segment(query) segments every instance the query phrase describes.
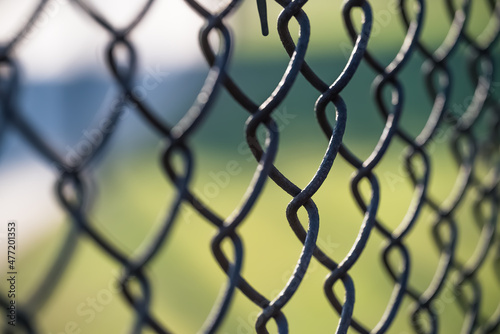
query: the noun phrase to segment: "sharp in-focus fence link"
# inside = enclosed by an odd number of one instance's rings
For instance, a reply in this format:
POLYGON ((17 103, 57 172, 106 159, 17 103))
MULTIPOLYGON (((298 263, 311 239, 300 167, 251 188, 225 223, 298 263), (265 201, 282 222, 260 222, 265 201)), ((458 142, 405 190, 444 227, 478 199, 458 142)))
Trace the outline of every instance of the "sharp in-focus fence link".
MULTIPOLYGON (((106 17, 82 0, 74 0, 74 5, 109 35, 105 58, 110 75, 121 89, 102 123, 107 126, 90 150, 71 161, 57 150, 24 115, 18 98, 23 84, 14 50, 36 22, 49 1, 41 0, 16 36, 0 47, 0 94, 1 108, 0 139, 4 139, 6 131, 16 131, 42 156, 60 172, 57 183, 57 198, 73 224, 47 276, 43 277, 26 307, 18 309, 18 328, 30 333, 38 333, 37 313, 55 290, 59 280, 75 253, 75 240, 82 235, 88 236, 97 248, 122 266, 120 292, 136 316, 130 332, 139 334, 147 327, 158 333, 171 333, 160 314, 152 312, 151 298, 154 291, 145 269, 162 248, 179 218, 182 206, 189 205, 219 231, 210 243, 214 258, 227 276, 224 292, 215 303, 200 332, 215 334, 227 316, 237 289, 260 309, 255 325, 256 333, 268 333, 269 321, 275 322, 279 333, 292 332, 283 309, 300 287, 311 261, 315 259, 330 272, 324 281, 324 294, 341 321, 329 332, 344 333, 351 329, 361 333, 383 333, 389 330, 396 317, 404 317, 403 300, 411 300, 411 322, 416 333, 437 333, 440 328, 440 309, 444 303, 457 301, 465 312, 463 333, 498 333, 500 329, 500 302, 496 312, 487 318, 480 314, 481 301, 485 292, 476 275, 489 255, 496 256, 496 272, 500 281, 500 242, 497 230, 500 200, 500 105, 495 78, 498 60, 494 52, 500 31, 500 1, 487 1, 490 14, 487 34, 475 39, 465 30, 473 1, 443 1, 449 14, 449 30, 441 45, 433 50, 422 41, 421 34, 426 15, 426 0, 416 0, 414 12, 409 14, 407 0, 397 1, 398 14, 405 28, 405 36, 400 48, 388 65, 382 65, 369 47, 374 19, 369 0, 345 0, 342 10, 345 32, 352 41, 352 50, 341 74, 331 83, 325 82, 305 60, 312 32, 304 0, 275 0, 283 9, 277 19, 277 31, 290 61, 278 85, 262 104, 253 101, 233 79, 229 67, 233 39, 224 19, 239 8, 240 0, 232 0, 215 13, 194 0, 185 0, 186 4, 206 21, 199 35, 199 44, 210 70, 196 98, 177 124, 167 124, 135 90, 138 51, 129 37, 153 6, 155 1, 148 0, 134 18, 123 28, 118 28, 106 17), (97 230, 87 211, 93 200, 89 187, 89 165, 101 154, 118 127, 126 105, 167 142, 161 157, 163 169, 176 192, 159 229, 143 252, 130 257, 97 230), (189 140, 211 113, 218 94, 224 90, 249 113, 245 126, 246 144, 258 164, 241 204, 229 217, 220 217, 192 191, 194 157, 189 140), (279 294, 268 297, 257 290, 242 274, 244 251, 239 227, 254 207, 267 182, 273 182, 291 197, 285 213, 288 223, 303 247, 295 268, 279 294), (302 190, 274 165, 279 147, 280 132, 273 114, 279 108, 299 77, 303 77, 317 92, 318 97, 314 109, 318 126, 325 135, 328 146, 311 181, 302 190), (344 159, 354 170, 350 183, 352 195, 364 217, 360 222, 358 236, 345 258, 334 258, 321 248, 318 237, 320 215, 312 196, 322 187, 336 159, 344 159), (359 158, 343 139, 351 112, 341 95, 364 62, 378 75, 373 82, 374 105, 386 123, 373 151, 366 160, 359 158), (378 323, 370 329, 363 316, 355 311, 356 289, 349 270, 356 264, 372 234, 379 234, 385 241, 381 254, 385 270, 393 285, 393 292, 378 323), (382 198, 377 167, 394 141, 405 144, 404 169, 413 186, 412 204, 397 228, 389 229, 378 209, 382 198), (431 233, 440 256, 439 264, 430 285, 423 290, 409 284, 412 257, 407 240, 424 209, 432 213, 431 233), (401 74, 410 58, 418 55, 426 60, 422 69, 432 107, 424 127, 415 137, 399 122, 407 104, 401 74), (453 189, 444 203, 435 199, 428 193, 432 163, 430 151, 436 137, 449 143, 459 172, 453 189), (464 264, 456 258, 459 227, 456 213, 466 196, 474 197, 473 214, 481 234, 472 257, 464 264), (458 110, 450 105, 454 85, 460 84, 453 80, 450 60, 459 48, 464 48, 468 61, 469 83, 475 86, 473 96, 458 110), (335 124, 326 116, 329 104, 335 109, 335 124), (300 34, 292 36, 289 21, 296 21, 300 34), (489 120, 479 135, 475 129, 483 117, 489 120), (342 284, 345 295, 341 299, 333 290, 337 284, 342 284), (370 198, 362 196, 361 183, 369 184, 370 198), (222 246, 227 241, 231 242, 233 254, 226 254, 222 246), (306 209, 308 222, 302 222, 297 211, 306 209), (476 172, 479 164, 490 170, 485 176, 476 172), (362 12, 362 20, 354 23, 354 9, 362 12), (117 59, 118 47, 126 56, 126 63, 117 59), (265 141, 257 139, 257 130, 265 132, 265 141), (218 35, 217 48, 208 35, 218 35), (182 159, 182 171, 174 161, 174 157, 182 159), (140 287, 140 293, 132 292, 132 282, 140 287), (450 290, 454 301, 444 298, 450 290), (392 97, 390 101, 383 96, 388 90, 392 97), (468 287, 472 294, 461 292, 468 287)), ((257 0, 263 35, 268 34, 266 1, 257 0)), ((0 304, 7 308, 7 302, 2 294, 0 304)))

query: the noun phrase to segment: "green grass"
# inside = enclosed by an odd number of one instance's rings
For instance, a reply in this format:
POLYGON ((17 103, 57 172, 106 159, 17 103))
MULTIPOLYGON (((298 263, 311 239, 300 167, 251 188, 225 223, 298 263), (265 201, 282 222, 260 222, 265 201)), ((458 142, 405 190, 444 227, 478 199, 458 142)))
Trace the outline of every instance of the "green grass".
MULTIPOLYGON (((198 331, 225 281, 221 271, 210 254, 209 243, 216 230, 196 215, 185 214, 180 217, 174 232, 161 253, 149 266, 148 273, 153 285, 154 312, 175 332, 192 333, 198 331)), ((102 191, 92 216, 106 236, 125 249, 131 250, 146 238, 150 230, 158 227, 158 212, 163 213, 172 193, 172 187, 166 184, 157 166, 141 163, 152 156, 144 153, 131 160, 125 160, 128 169, 117 173, 110 170, 103 172, 104 179, 100 180, 102 191), (136 179, 129 183, 132 174, 136 179)), ((98 296, 102 289, 109 289, 108 285, 119 268, 84 236, 77 254, 48 306, 37 317, 47 332, 57 333, 68 321, 76 321, 85 333, 106 332, 119 332, 132 322, 132 314, 117 295, 87 324, 88 317, 76 315, 78 305, 98 296)), ((290 198, 270 182, 256 208, 239 230, 245 245, 245 261, 243 275, 260 291, 271 299, 285 285, 299 255, 301 246, 289 228, 284 215, 285 207, 290 198)), ((361 215, 348 194, 348 176, 353 170, 339 159, 335 164, 331 176, 315 198, 322 218, 319 244, 326 248, 327 253, 338 261, 346 255, 356 236, 361 220, 361 215)), ((368 325, 374 325, 383 312, 383 305, 388 301, 392 285, 380 262, 380 236, 374 232, 363 256, 351 271, 357 290, 356 314, 368 325)), ((298 293, 284 310, 294 331, 301 333, 309 331, 322 332, 335 326, 338 318, 328 305, 322 291, 322 283, 328 272, 313 260, 310 271, 298 293)), ((430 281, 437 262, 437 255, 429 234, 428 219, 422 219, 408 240, 413 262, 411 283, 423 289, 430 281)), ((255 163, 241 161, 242 173, 233 179, 220 195, 209 202, 220 214, 227 215, 238 202, 255 167, 255 163)), ((383 191, 383 203, 380 215, 389 226, 397 224, 405 210, 409 193, 407 184, 399 184, 396 192, 383 191)), ((221 333, 234 333, 236 328, 252 326, 257 309, 238 293, 228 318, 221 333)), ((295 159, 284 159, 290 164, 286 174, 302 185, 311 177, 295 159)), ((453 164, 446 159, 437 160, 441 167, 437 169, 435 177, 442 179, 444 184, 453 182, 453 164)), ((314 164, 321 152, 320 144, 316 147, 298 147, 293 150, 304 161, 314 164)), ((216 159, 211 155, 200 153, 197 160, 199 165, 219 165, 229 156, 216 159)), ((198 167, 198 178, 192 188, 199 189, 212 179, 198 167)), ((469 246, 475 242, 473 228, 463 223, 462 232, 470 237, 462 242, 469 246)), ((407 328, 406 317, 403 321, 398 321, 390 333, 399 333, 407 328)), ((41 259, 33 254, 22 261, 26 269, 41 259)), ((456 333, 461 325, 457 322, 450 322, 444 333, 456 333)), ((293 152, 290 148, 282 151, 283 156, 291 156, 293 152)), ((451 306, 446 308, 450 318, 456 315, 451 306)), ((491 297, 488 303, 489 308, 493 307, 495 298, 491 297)), ((393 154, 387 160, 396 160, 398 156, 393 154)), ((336 286, 337 293, 341 296, 343 290, 336 286)), ((490 272, 485 278, 486 282, 491 280, 490 272)), ((230 247, 226 247, 227 254, 231 254, 230 247)), ((381 178, 382 187, 388 189, 381 178)), ((498 291, 491 290, 498 297, 498 291)), ((36 253, 44 253, 43 248, 36 253)))
MULTIPOLYGON (((153 288, 154 313, 171 329, 179 333, 194 333, 200 328, 226 279, 210 253, 209 242, 217 230, 186 208, 161 253, 147 269, 153 288)), ((147 150, 124 159, 120 169, 108 164, 97 172, 100 191, 92 216, 100 231, 124 250, 131 254, 155 231, 173 196, 173 189, 165 179, 158 165, 144 162, 158 161, 156 150, 147 150)), ((89 317, 76 314, 78 306, 97 296, 112 281, 118 266, 83 236, 75 258, 47 307, 40 311, 38 318, 46 332, 58 333, 70 321, 75 321, 85 333, 119 332, 131 325, 133 314, 118 294, 88 323, 89 317)), ((301 245, 290 230, 284 214, 287 203, 291 198, 269 181, 264 192, 251 215, 239 229, 245 245, 245 258, 243 274, 256 288, 270 298, 274 297, 287 281, 301 250, 301 245)), ((238 203, 257 165, 230 147, 220 151, 207 149, 214 146, 208 125, 194 142, 196 161, 195 178, 191 187, 223 216, 227 216, 238 203), (214 181, 208 173, 222 171, 230 160, 237 160, 242 172, 231 179, 227 186, 221 187, 219 196, 210 198, 204 190, 205 185, 214 181)), ((314 198, 320 211, 321 223, 319 243, 338 262, 347 254, 358 232, 362 216, 349 193, 349 177, 353 170, 340 158, 335 162, 331 175, 314 198)), ((383 313, 383 307, 389 300, 392 284, 381 264, 380 254, 382 239, 375 231, 363 256, 351 271, 357 290, 356 314, 369 326, 373 326, 383 313)), ((322 283, 328 272, 313 260, 308 274, 297 294, 284 309, 291 327, 298 333, 321 332, 334 327, 338 319, 323 296, 322 283)), ((326 146, 326 140, 311 132, 308 141, 293 139, 294 132, 304 127, 306 120, 301 114, 283 128, 281 147, 276 165, 302 188, 312 176, 326 146)), ((406 211, 411 195, 411 187, 404 177, 391 188, 383 176, 386 171, 397 173, 401 144, 395 144, 381 164, 379 176, 383 192, 379 217, 383 217, 384 223, 393 228, 398 224, 406 211)), ((411 283, 420 289, 426 288, 432 278, 438 259, 430 234, 430 213, 427 209, 408 240, 412 261, 411 283)), ((258 309, 237 292, 228 318, 220 333, 234 333, 240 328, 244 332, 252 328, 258 309)), ((434 156, 433 180, 438 180, 439 187, 432 190, 440 197, 447 193, 456 176, 454 162, 447 156, 445 146, 438 146, 434 156)), ((53 244, 49 240, 22 262, 26 268, 51 258, 56 250, 42 246, 53 244)), ((478 236, 468 218, 461 219, 461 245, 469 251, 478 236)), ((457 333, 461 323, 450 320, 460 314, 453 303, 445 307, 445 333, 457 333)), ((403 314, 391 329, 391 333, 409 332, 407 318, 403 314)), ((489 310, 493 310, 500 291, 491 290, 486 302, 489 310)), ((493 274, 487 270, 481 275, 488 287, 493 274)), ((353 146, 369 145, 362 136, 353 146)), ((342 296, 343 290, 336 285, 337 295, 342 296)), ((301 218, 306 225, 306 216, 302 211, 301 218)), ((227 253, 231 255, 231 247, 225 247, 227 253)))

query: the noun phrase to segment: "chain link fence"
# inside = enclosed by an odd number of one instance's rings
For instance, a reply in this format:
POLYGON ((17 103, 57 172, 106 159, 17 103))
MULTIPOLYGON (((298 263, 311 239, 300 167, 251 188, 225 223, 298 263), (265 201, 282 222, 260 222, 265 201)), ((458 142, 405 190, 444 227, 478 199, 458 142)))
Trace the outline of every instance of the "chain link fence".
MULTIPOLYGON (((15 37, 2 45, 0 51, 0 93, 1 109, 0 136, 14 130, 58 173, 56 189, 59 204, 71 220, 71 227, 49 271, 37 277, 37 285, 27 303, 17 305, 15 327, 4 324, 4 333, 39 333, 38 315, 58 288, 61 277, 76 258, 77 240, 85 235, 104 256, 109 257, 122 268, 119 290, 124 304, 134 312, 128 330, 133 333, 143 332, 170 333, 174 332, 152 305, 156 293, 146 269, 172 235, 173 226, 181 221, 184 207, 193 210, 217 231, 210 244, 213 257, 227 277, 226 284, 199 332, 216 333, 231 315, 230 310, 236 294, 242 293, 260 311, 254 324, 256 333, 294 332, 284 308, 299 292, 312 263, 318 263, 329 272, 322 287, 337 323, 323 332, 390 333, 395 319, 407 317, 415 333, 447 332, 438 307, 448 290, 453 291, 453 302, 462 309, 462 333, 500 333, 500 307, 484 311, 483 300, 500 281, 500 247, 498 230, 500 163, 500 106, 498 94, 498 38, 500 30, 500 1, 482 1, 489 12, 484 32, 476 36, 467 30, 472 1, 443 1, 448 17, 443 17, 450 29, 437 49, 429 46, 420 38, 427 14, 427 0, 393 1, 405 37, 399 50, 387 65, 379 61, 370 47, 376 17, 368 0, 346 0, 340 9, 345 31, 352 42, 343 69, 335 80, 325 83, 321 73, 308 64, 306 54, 313 34, 308 16, 307 0, 276 0, 282 8, 276 28, 289 61, 279 83, 263 103, 253 100, 232 76, 230 65, 234 39, 225 19, 239 10, 240 0, 222 2, 216 11, 196 0, 186 0, 185 4, 204 19, 205 23, 199 33, 199 45, 209 67, 209 71, 195 99, 176 124, 168 124, 146 101, 135 87, 139 51, 129 37, 154 8, 154 0, 148 0, 129 24, 122 28, 115 27, 108 18, 85 1, 75 0, 71 4, 109 35, 104 61, 119 90, 119 98, 101 122, 105 128, 100 141, 77 159, 71 159, 45 138, 23 113, 20 101, 23 89, 23 80, 15 51, 50 0, 41 0, 34 9, 30 18, 15 37), (141 117, 144 124, 167 143, 161 153, 162 168, 175 191, 159 229, 143 248, 132 256, 107 237, 91 220, 91 204, 97 199, 88 178, 99 156, 107 156, 106 148, 121 123, 125 106, 141 117), (255 170, 240 204, 230 216, 221 216, 192 190, 196 157, 193 151, 193 137, 212 115, 216 101, 221 94, 226 94, 247 112, 245 124, 233 124, 245 130, 245 147, 251 151, 255 170), (252 210, 259 210, 258 200, 272 182, 291 200, 285 210, 286 219, 302 248, 290 277, 277 294, 269 295, 260 291, 243 273, 245 235, 241 230, 252 210), (317 121, 316 129, 324 134, 327 145, 321 162, 297 160, 297 164, 317 164, 317 171, 305 186, 300 187, 275 164, 281 145, 281 131, 276 115, 299 78, 317 91, 317 99, 308 114, 317 121), (329 176, 336 173, 337 159, 347 163, 354 171, 350 180, 350 189, 328 189, 353 198, 362 215, 357 237, 344 257, 333 256, 323 249, 319 239, 320 221, 332 222, 321 214, 313 198, 329 176), (372 84, 373 99, 369 92, 359 92, 358 99, 372 99, 373 112, 378 111, 385 124, 373 151, 364 160, 344 140, 349 122, 357 123, 356 112, 342 96, 362 66, 368 66, 377 75, 372 84), (368 325, 363 314, 356 312, 357 288, 351 270, 365 254, 365 246, 376 235, 384 240, 380 253, 383 271, 394 289, 386 305, 378 300, 372 307, 385 310, 376 324, 368 325), (412 188, 412 201, 397 227, 389 227, 379 209, 384 199, 381 190, 388 174, 379 173, 381 161, 394 143, 405 146, 400 165, 412 188), (411 91, 406 90, 401 74, 415 56, 422 60, 421 76, 412 79, 426 83, 427 95, 418 99, 430 101, 431 110, 416 110, 429 116, 416 135, 401 123, 411 91), (415 256, 407 241, 420 223, 434 237, 428 247, 437 249, 439 260, 432 279, 423 289, 410 283, 415 256), (458 170, 453 187, 444 201, 437 199, 429 189, 440 180, 431 177, 437 168, 434 147, 436 142, 448 144, 458 170), (466 262, 456 255, 460 250, 458 237, 467 224, 479 230, 479 238, 466 262), (473 94, 458 108, 452 108, 452 97, 460 86, 471 86, 473 94), (485 284, 477 277, 485 266, 492 266, 498 281, 485 284), (458 53, 467 58, 467 68, 457 68, 452 61, 458 53), (457 73, 465 73, 467 80, 456 80, 457 73), (409 314, 404 304, 411 305, 409 314), (425 210, 429 219, 422 219, 425 210), (465 206, 466 199, 474 205, 465 206), (302 208, 308 216, 298 213, 302 208), (463 213, 466 208, 471 218, 463 213)), ((263 34, 269 34, 265 0, 258 0, 255 19, 260 19, 263 34)), ((0 298, 2 308, 9 308, 8 296, 3 292, 0 298)))

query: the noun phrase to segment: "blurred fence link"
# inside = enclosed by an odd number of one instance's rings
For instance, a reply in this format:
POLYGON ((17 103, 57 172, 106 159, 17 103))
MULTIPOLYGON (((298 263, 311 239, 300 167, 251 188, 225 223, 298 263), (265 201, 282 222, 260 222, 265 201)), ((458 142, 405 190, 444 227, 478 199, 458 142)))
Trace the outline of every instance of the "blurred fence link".
MULTIPOLYGON (((396 1, 396 13, 404 23, 405 37, 400 49, 388 65, 381 64, 370 52, 369 43, 374 19, 369 0, 345 0, 342 10, 345 31, 352 41, 352 50, 343 71, 333 83, 324 82, 305 60, 310 38, 310 25, 307 12, 302 9, 308 0, 276 0, 283 8, 277 20, 277 31, 290 60, 280 82, 264 104, 255 103, 233 80, 227 66, 231 58, 232 36, 223 19, 238 9, 239 0, 231 0, 214 13, 195 0, 185 0, 188 5, 206 20, 199 34, 199 44, 210 69, 196 99, 177 124, 166 124, 134 88, 138 54, 129 37, 151 8, 154 1, 148 0, 137 15, 126 27, 118 29, 102 14, 84 1, 73 1, 78 8, 111 36, 105 52, 109 73, 120 87, 117 101, 101 123, 105 129, 87 151, 71 161, 57 150, 23 115, 18 98, 22 85, 14 50, 36 22, 48 1, 42 0, 33 11, 30 19, 15 38, 0 47, 0 90, 1 112, 0 135, 15 129, 40 154, 58 169, 57 195, 61 205, 74 223, 47 276, 42 279, 30 302, 18 310, 18 327, 30 333, 38 332, 36 315, 56 288, 58 280, 72 259, 76 239, 86 234, 101 251, 111 257, 123 267, 120 290, 135 316, 130 332, 138 333, 147 328, 159 333, 169 333, 168 325, 150 308, 154 290, 144 270, 165 243, 184 205, 189 205, 219 230, 211 245, 213 255, 227 276, 225 289, 199 332, 215 334, 226 316, 237 289, 261 309, 255 323, 256 333, 267 333, 268 322, 274 321, 280 333, 289 333, 287 318, 282 309, 293 298, 314 258, 330 272, 324 283, 324 294, 339 317, 336 333, 345 333, 351 328, 360 333, 385 333, 397 316, 406 316, 401 310, 404 298, 412 302, 411 323, 416 333, 435 333, 440 330, 440 308, 451 290, 464 311, 463 333, 499 333, 500 307, 489 317, 480 316, 481 297, 486 293, 476 275, 491 252, 500 278, 500 245, 497 230, 499 206, 500 154, 500 103, 494 93, 496 61, 493 51, 500 31, 500 1, 485 0, 490 11, 488 30, 480 39, 470 35, 466 29, 472 0, 444 1, 449 15, 449 30, 442 44, 433 51, 421 39, 426 0, 416 0, 411 13, 405 0, 396 1), (90 164, 104 149, 118 126, 126 104, 142 117, 152 130, 165 139, 168 144, 162 153, 162 166, 177 191, 159 231, 149 246, 136 256, 129 257, 96 229, 87 215, 92 196, 84 176, 90 164), (253 178, 239 208, 228 217, 220 217, 190 190, 194 160, 188 141, 211 112, 217 95, 224 90, 249 113, 245 127, 246 143, 257 163, 253 178), (274 182, 292 198, 285 212, 290 226, 303 247, 291 277, 277 296, 263 296, 241 273, 244 254, 241 236, 238 230, 261 194, 266 182, 274 182), (328 142, 327 149, 312 180, 302 190, 274 166, 280 133, 273 115, 300 75, 319 93, 314 109, 318 125, 328 142), (312 198, 331 171, 334 159, 343 159, 355 169, 351 182, 352 195, 364 216, 358 236, 346 258, 334 259, 322 250, 318 241, 319 213, 312 198), (385 121, 385 127, 371 155, 363 162, 343 141, 349 109, 341 95, 363 61, 378 74, 373 83, 374 103, 385 121), (386 240, 382 252, 383 264, 394 287, 392 295, 378 324, 371 329, 363 322, 363 314, 354 313, 356 289, 349 271, 362 255, 372 233, 378 233, 386 240), (376 168, 394 141, 401 141, 406 147, 403 163, 413 186, 413 199, 405 217, 395 230, 389 229, 378 212, 381 195, 376 168), (409 284, 411 256, 406 242, 424 208, 433 212, 432 233, 441 256, 432 281, 423 292, 409 284), (417 54, 425 59, 422 71, 432 105, 427 122, 417 136, 413 136, 399 123, 405 108, 405 99, 400 73, 410 58, 417 54), (446 201, 440 203, 429 195, 431 164, 429 149, 436 140, 449 143, 459 171, 454 187, 446 201), (475 198, 474 217, 481 236, 472 257, 465 264, 457 261, 457 211, 466 195, 475 198), (456 85, 466 84, 453 80, 449 60, 460 47, 467 55, 469 84, 475 87, 473 95, 460 110, 450 107, 450 97, 456 85), (335 107, 335 123, 328 120, 326 109, 330 103, 335 107), (291 19, 297 22, 300 33, 293 38, 289 28, 291 19), (220 245, 227 240, 232 244, 234 254, 227 255, 220 245), (363 20, 355 24, 352 13, 355 8, 362 11, 363 20), (335 284, 341 284, 345 293, 342 301, 334 292, 335 284), (308 223, 299 220, 298 210, 303 207, 307 211, 308 223), (369 199, 362 195, 361 182, 370 185, 369 199), (476 172, 479 163, 490 171, 484 176, 476 172), (257 139, 257 129, 265 131, 265 141, 257 139), (218 36, 217 48, 209 37, 214 31, 218 36), (182 160, 182 168, 174 167, 173 158, 182 160), (117 54, 117 48, 126 53, 125 62, 117 54), (132 292, 131 283, 140 287, 140 293, 132 292), (488 120, 477 132, 480 118, 488 120), (468 295, 460 293, 465 287, 471 291, 468 295), (392 94, 390 101, 383 93, 388 91, 392 94)), ((258 0, 264 34, 267 29, 266 2, 258 0)), ((3 294, 0 299, 3 308, 8 306, 3 294)))

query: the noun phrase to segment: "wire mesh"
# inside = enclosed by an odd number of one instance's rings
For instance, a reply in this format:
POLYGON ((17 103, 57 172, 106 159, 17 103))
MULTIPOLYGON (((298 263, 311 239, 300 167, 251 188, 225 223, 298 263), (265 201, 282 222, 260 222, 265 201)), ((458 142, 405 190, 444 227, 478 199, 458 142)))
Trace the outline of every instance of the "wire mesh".
MULTIPOLYGON (((84 235, 92 240, 94 247, 120 265, 123 271, 120 281, 124 303, 133 310, 135 317, 129 331, 137 334, 147 329, 160 333, 171 333, 168 324, 151 307, 155 290, 146 272, 147 266, 158 254, 171 235, 184 205, 189 206, 218 231, 211 241, 211 253, 228 279, 222 292, 199 332, 216 333, 227 318, 236 292, 240 292, 261 310, 254 325, 257 333, 268 333, 272 321, 281 333, 289 333, 285 306, 297 293, 312 261, 317 261, 330 272, 323 283, 324 294, 339 319, 337 327, 324 330, 346 333, 351 329, 360 333, 387 333, 397 317, 406 317, 402 309, 404 300, 411 300, 410 322, 415 333, 436 333, 444 328, 435 305, 450 285, 463 311, 462 333, 498 333, 500 326, 500 306, 488 317, 481 313, 482 298, 489 292, 476 277, 490 255, 494 257, 493 266, 500 281, 500 245, 497 230, 499 207, 500 153, 500 107, 495 78, 498 55, 495 51, 500 30, 500 1, 486 1, 490 13, 488 26, 479 37, 471 35, 466 29, 472 1, 444 1, 448 13, 449 29, 442 44, 433 49, 423 42, 421 35, 426 16, 426 0, 414 1, 415 9, 410 10, 406 0, 394 2, 404 27, 404 42, 388 65, 383 65, 372 53, 369 47, 374 21, 370 0, 345 0, 341 10, 346 31, 353 44, 341 75, 329 84, 305 61, 311 35, 305 0, 276 0, 283 9, 279 15, 276 28, 289 61, 278 85, 263 103, 256 102, 234 81, 229 67, 233 41, 232 32, 225 23, 228 16, 239 9, 240 0, 227 2, 214 11, 194 0, 185 0, 186 4, 204 19, 205 23, 199 34, 199 44, 209 68, 206 78, 191 106, 177 124, 168 124, 134 90, 139 55, 129 36, 153 8, 154 0, 148 0, 130 23, 123 28, 117 28, 102 14, 84 1, 73 0, 75 7, 110 36, 104 58, 110 74, 120 88, 119 101, 108 112, 105 122, 108 128, 99 144, 80 160, 70 162, 37 129, 23 114, 19 98, 23 85, 15 50, 49 1, 41 0, 33 11, 31 17, 17 35, 0 48, 0 96, 2 115, 0 134, 15 130, 40 155, 59 172, 56 190, 60 205, 71 219, 72 226, 47 275, 38 278, 39 283, 30 300, 18 308, 16 332, 38 333, 37 315, 58 287, 58 282, 75 256, 76 240, 84 235), (105 149, 120 123, 125 105, 142 117, 144 123, 167 142, 161 154, 161 164, 169 181, 175 188, 175 195, 155 236, 139 254, 130 257, 98 230, 89 215, 89 204, 95 199, 85 174, 92 173, 89 167, 105 149), (190 140, 211 115, 215 101, 223 90, 249 114, 243 132, 256 164, 254 174, 239 207, 229 217, 222 217, 191 190, 195 161, 190 140), (291 199, 286 209, 286 218, 291 229, 303 246, 289 279, 278 294, 270 296, 258 291, 242 273, 244 255, 243 236, 240 230, 269 182, 275 182, 291 199), (275 166, 279 146, 280 131, 274 115, 300 77, 318 92, 313 112, 328 144, 317 170, 308 184, 301 188, 275 166), (357 237, 345 258, 332 258, 318 244, 320 214, 313 198, 328 176, 335 172, 334 162, 340 158, 355 169, 350 182, 351 194, 363 216, 357 237), (386 124, 369 158, 362 160, 344 141, 348 116, 354 122, 356 113, 341 96, 362 65, 367 65, 377 74, 372 86, 374 97, 373 104, 386 124), (362 256, 366 245, 374 233, 385 239, 381 254, 386 277, 393 283, 393 292, 377 325, 367 326, 362 315, 355 312, 355 281, 349 272, 362 256), (391 145, 396 142, 404 143, 405 148, 402 166, 412 183, 413 197, 405 216, 396 228, 389 228, 380 212, 381 190, 377 168, 391 145), (430 230, 439 253, 439 262, 432 280, 423 291, 409 284, 413 256, 406 240, 421 220, 423 210, 432 212, 430 230), (415 137, 399 122, 407 107, 407 95, 401 73, 412 56, 425 59, 422 72, 432 106, 427 121, 415 137), (445 201, 436 200, 429 191, 433 169, 432 146, 438 138, 448 143, 459 171, 454 187, 445 201), (481 235, 468 262, 461 262, 456 255, 458 251, 457 239, 463 223, 476 225, 481 235), (475 91, 460 113, 450 106, 455 86, 471 84, 475 91), (460 222, 460 209, 466 196, 473 196, 473 221, 460 222), (467 56, 468 69, 457 69, 449 64, 458 51, 467 56), (453 72, 468 71, 468 83, 453 80, 453 72), (327 106, 335 108, 334 122, 327 118, 327 106), (339 297, 333 288, 338 285, 343 286, 344 296, 339 297), (307 211, 307 222, 298 217, 301 207, 307 211), (294 37, 289 26, 296 20, 298 34, 294 37), (354 22, 354 10, 362 11, 362 20, 354 22), (222 245, 229 242, 233 253, 228 255, 222 245), (127 54, 125 64, 117 55, 119 50, 127 54), (361 189, 364 182, 369 186, 369 196, 361 189), (257 132, 265 131, 265 140, 259 140, 257 132), (208 36, 218 35, 217 44, 208 36)), ((266 1, 257 0, 263 35, 268 33, 266 1)), ((3 294, 0 300, 3 309, 9 306, 3 294)), ((13 331, 7 324, 4 332, 13 331)))

